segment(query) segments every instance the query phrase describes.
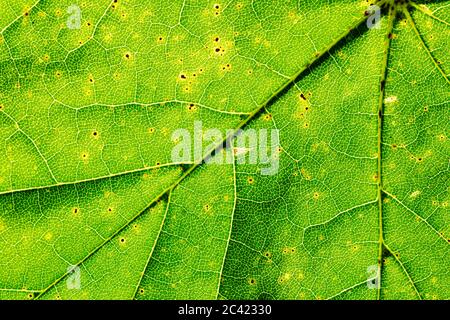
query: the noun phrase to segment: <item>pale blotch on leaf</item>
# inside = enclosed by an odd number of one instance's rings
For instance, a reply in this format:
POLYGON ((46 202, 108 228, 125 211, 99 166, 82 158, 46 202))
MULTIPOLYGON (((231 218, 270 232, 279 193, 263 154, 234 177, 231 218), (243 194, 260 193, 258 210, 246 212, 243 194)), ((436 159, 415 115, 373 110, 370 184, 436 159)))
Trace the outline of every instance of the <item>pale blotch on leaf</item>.
POLYGON ((391 97, 386 97, 384 101, 386 104, 397 103, 398 103, 398 97, 394 96, 389 96, 391 97))
POLYGON ((52 240, 53 236, 53 233, 52 232, 47 232, 44 236, 44 238, 47 242, 48 241, 52 240))
POLYGON ((421 193, 421 191, 419 190, 415 190, 417 191, 412 192, 409 197, 413 199, 417 198, 421 193))

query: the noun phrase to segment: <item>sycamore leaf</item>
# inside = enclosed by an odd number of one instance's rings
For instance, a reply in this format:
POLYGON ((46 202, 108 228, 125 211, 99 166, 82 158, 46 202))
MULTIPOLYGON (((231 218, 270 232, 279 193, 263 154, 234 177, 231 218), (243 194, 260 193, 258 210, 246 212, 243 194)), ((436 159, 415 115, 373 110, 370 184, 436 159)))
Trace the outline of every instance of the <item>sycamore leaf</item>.
POLYGON ((0 299, 450 299, 449 137, 450 1, 344 0, 290 1, 122 0, 80 1, 0 0, 0 196, 0 299), (258 145, 235 145, 253 137, 259 137, 258 145), (271 153, 258 155, 263 139, 271 153))

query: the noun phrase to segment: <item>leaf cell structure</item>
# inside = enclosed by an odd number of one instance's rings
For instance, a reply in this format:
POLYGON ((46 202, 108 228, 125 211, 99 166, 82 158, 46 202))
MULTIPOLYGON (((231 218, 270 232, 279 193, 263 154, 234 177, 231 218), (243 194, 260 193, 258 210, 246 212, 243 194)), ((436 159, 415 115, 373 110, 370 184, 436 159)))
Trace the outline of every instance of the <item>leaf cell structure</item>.
POLYGON ((450 1, 383 1, 339 0, 270 1, 142 0, 63 1, 0 0, 0 273, 0 299, 450 299, 449 133, 450 1), (226 144, 240 132, 279 132, 279 144, 270 155, 277 165, 275 174, 261 174, 268 163, 237 160, 240 155, 252 152, 226 144), (180 129, 195 141, 195 123, 201 123, 200 144, 203 148, 200 156, 174 162, 172 151, 179 141, 173 134, 180 129))

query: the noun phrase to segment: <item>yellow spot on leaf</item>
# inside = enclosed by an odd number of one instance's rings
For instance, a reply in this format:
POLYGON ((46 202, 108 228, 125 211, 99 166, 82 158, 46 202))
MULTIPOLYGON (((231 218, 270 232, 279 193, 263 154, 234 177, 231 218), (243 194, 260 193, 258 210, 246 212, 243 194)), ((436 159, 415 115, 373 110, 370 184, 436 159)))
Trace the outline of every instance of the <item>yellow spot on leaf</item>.
POLYGON ((386 97, 384 101, 387 104, 393 103, 397 103, 398 101, 398 97, 394 96, 389 96, 391 97, 386 97))
POLYGON ((44 238, 46 241, 50 241, 53 237, 53 234, 51 232, 47 232, 44 236, 44 238))
POLYGON ((421 193, 421 191, 419 190, 417 190, 415 191, 410 194, 410 198, 413 198, 414 199, 418 197, 421 193))

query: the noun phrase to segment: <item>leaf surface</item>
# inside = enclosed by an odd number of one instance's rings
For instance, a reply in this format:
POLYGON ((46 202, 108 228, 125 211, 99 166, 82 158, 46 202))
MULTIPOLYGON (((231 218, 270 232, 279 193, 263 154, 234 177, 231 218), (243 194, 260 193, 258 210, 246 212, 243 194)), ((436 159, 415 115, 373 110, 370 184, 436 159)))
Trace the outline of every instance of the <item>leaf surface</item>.
POLYGON ((381 28, 366 27, 368 2, 351 0, 327 1, 161 1, 80 1, 81 28, 68 29, 71 1, 0 1, 0 135, 3 139, 0 152, 0 299, 446 299, 450 298, 449 251, 449 89, 450 7, 447 1, 414 2, 382 1, 381 28), (195 125, 201 122, 203 129, 215 129, 225 138, 240 130, 279 130, 280 146, 272 156, 280 162, 277 175, 263 175, 264 164, 239 163, 234 148, 220 148, 223 139, 203 139, 203 153, 184 161, 173 161, 172 152, 178 142, 172 134, 182 128, 195 137, 195 125), (217 160, 219 153, 232 161, 219 165, 202 162, 211 155, 217 160), (380 273, 378 287, 369 287, 370 269, 380 273), (80 277, 80 287, 71 288, 75 267, 80 277))

